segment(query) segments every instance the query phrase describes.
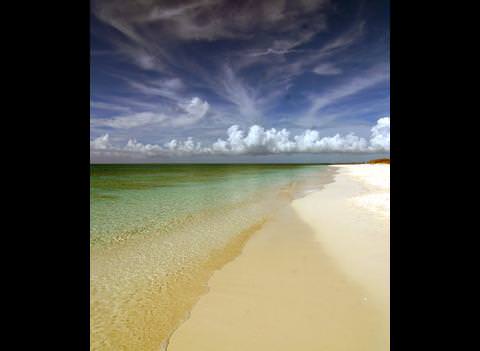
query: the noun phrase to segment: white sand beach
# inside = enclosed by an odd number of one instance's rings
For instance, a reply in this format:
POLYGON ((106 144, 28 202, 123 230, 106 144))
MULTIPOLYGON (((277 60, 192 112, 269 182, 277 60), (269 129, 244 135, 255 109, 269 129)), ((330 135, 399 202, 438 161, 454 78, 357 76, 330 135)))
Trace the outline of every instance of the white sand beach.
POLYGON ((337 170, 334 182, 293 202, 278 212, 276 216, 251 237, 238 257, 213 274, 208 284, 210 291, 201 297, 192 310, 189 317, 172 335, 167 346, 168 351, 240 351, 325 350, 372 351, 389 349, 389 236, 390 232, 389 201, 389 165, 366 165, 331 166, 337 170))

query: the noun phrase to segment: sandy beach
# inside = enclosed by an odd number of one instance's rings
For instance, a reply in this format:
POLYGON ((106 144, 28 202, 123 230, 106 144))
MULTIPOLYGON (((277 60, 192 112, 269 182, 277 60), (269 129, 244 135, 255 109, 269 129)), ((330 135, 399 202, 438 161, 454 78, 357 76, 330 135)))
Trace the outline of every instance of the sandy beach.
POLYGON ((288 206, 282 209, 249 240, 238 257, 213 274, 208 283, 209 291, 201 297, 192 310, 189 317, 172 335, 167 346, 168 351, 182 351, 205 350, 213 351, 328 350, 389 350, 389 181, 390 165, 364 165, 330 166, 336 169, 335 180, 322 189, 295 200, 288 206))

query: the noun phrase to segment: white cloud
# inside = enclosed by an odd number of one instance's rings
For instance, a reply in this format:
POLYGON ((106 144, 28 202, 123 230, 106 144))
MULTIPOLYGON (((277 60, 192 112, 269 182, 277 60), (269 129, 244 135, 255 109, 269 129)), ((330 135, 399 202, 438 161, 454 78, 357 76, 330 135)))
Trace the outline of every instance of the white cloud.
POLYGON ((335 103, 345 98, 356 94, 374 86, 375 85, 388 79, 388 74, 382 68, 374 67, 365 74, 364 75, 355 77, 349 80, 345 83, 335 87, 326 93, 319 95, 312 96, 312 104, 308 112, 308 116, 313 116, 326 107, 335 103))
POLYGON ((120 112, 129 112, 132 110, 128 107, 123 106, 116 104, 108 103, 95 101, 91 101, 90 103, 90 107, 96 109, 111 111, 120 112))
POLYGON ((158 152, 162 152, 162 148, 160 146, 156 145, 147 144, 145 145, 136 141, 135 139, 130 139, 124 149, 124 150, 136 153, 144 154, 149 155, 154 155, 158 152))
POLYGON ((112 147, 109 142, 109 134, 106 134, 102 136, 97 138, 92 141, 90 141, 90 148, 94 150, 104 150, 108 149, 112 147))
POLYGON ((297 76, 302 74, 307 70, 312 70, 322 64, 329 64, 329 62, 325 62, 326 59, 331 60, 333 56, 349 48, 360 40, 363 35, 365 25, 365 21, 357 21, 345 32, 330 40, 318 50, 305 50, 304 54, 297 58, 284 64, 280 64, 272 65, 269 71, 269 76, 273 78, 280 76, 290 80, 297 76))
MULTIPOLYGON (((115 0, 111 1, 95 0, 92 4, 93 11, 99 19, 120 31, 130 38, 135 40, 158 38, 174 38, 184 40, 212 40, 228 38, 243 38, 260 30, 271 32, 291 33, 302 29, 305 23, 312 24, 308 21, 315 12, 320 10, 323 14, 328 8, 330 0, 319 0, 299 1, 287 3, 283 0, 276 0, 253 2, 239 2, 232 6, 231 2, 226 0, 207 0, 174 2, 160 1, 147 1, 133 0, 127 1, 115 0), (140 27, 144 30, 134 30, 140 27)), ((322 16, 317 16, 315 24, 322 29, 326 26, 326 19, 322 16)))
POLYGON ((224 67, 222 78, 218 88, 216 89, 217 93, 230 102, 237 106, 238 110, 243 117, 250 118, 255 118, 260 116, 261 114, 259 107, 255 90, 248 86, 246 83, 236 76, 236 74, 230 66, 226 65, 224 67))
POLYGON ((192 117, 192 119, 201 119, 206 114, 209 109, 209 105, 207 101, 203 101, 199 98, 198 97, 194 97, 188 102, 180 105, 186 111, 188 115, 192 117))
POLYGON ((385 150, 390 151, 390 117, 383 117, 378 120, 376 125, 371 129, 372 135, 370 140, 371 148, 381 150, 385 150))
POLYGON ((181 101, 184 99, 181 95, 182 90, 184 89, 184 85, 181 79, 177 78, 170 78, 166 79, 162 79, 152 80, 144 82, 140 82, 130 79, 126 79, 127 83, 136 91, 134 92, 139 92, 148 96, 158 96, 175 101, 181 101))
POLYGON ((343 71, 334 65, 329 63, 325 63, 317 66, 313 69, 313 72, 319 75, 336 75, 342 73, 342 72, 343 71))
POLYGON ((92 119, 91 123, 93 127, 108 127, 116 129, 129 129, 138 127, 151 125, 164 126, 172 126, 170 127, 190 125, 196 123, 204 117, 208 111, 210 106, 207 101, 204 101, 197 97, 195 97, 186 102, 181 102, 177 106, 182 112, 174 116, 150 111, 142 112, 102 119, 92 119))
POLYGON ((279 154, 340 152, 362 153, 375 152, 388 152, 390 148, 390 117, 383 117, 378 120, 375 126, 371 127, 371 136, 369 140, 351 133, 343 136, 339 134, 329 137, 320 137, 320 133, 315 130, 306 130, 302 133, 291 138, 288 130, 284 129, 278 130, 274 128, 267 130, 260 126, 252 125, 246 133, 236 125, 231 126, 227 131, 227 140, 219 139, 210 145, 204 146, 190 137, 184 141, 172 140, 162 145, 143 144, 132 139, 124 147, 115 147, 110 144, 108 134, 95 139, 91 143, 91 151, 93 155, 100 155, 104 154, 130 156, 150 156, 213 155, 256 155, 279 154))
POLYGON ((133 128, 146 125, 154 124, 158 124, 165 121, 168 117, 163 114, 157 114, 153 112, 141 112, 127 115, 104 119, 93 119, 92 122, 93 125, 99 127, 104 126, 119 129, 126 129, 133 128))

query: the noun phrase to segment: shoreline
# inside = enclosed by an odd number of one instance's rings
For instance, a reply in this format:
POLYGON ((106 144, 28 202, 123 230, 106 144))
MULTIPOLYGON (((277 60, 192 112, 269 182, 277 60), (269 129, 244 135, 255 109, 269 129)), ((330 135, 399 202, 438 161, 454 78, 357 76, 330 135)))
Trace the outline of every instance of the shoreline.
MULTIPOLYGON (((389 200, 389 184, 385 187, 371 181, 379 167, 390 167, 383 165, 336 165, 335 179, 320 190, 309 193, 281 210, 247 241, 240 255, 215 272, 208 282, 208 292, 201 297, 190 312, 190 317, 174 331, 168 343, 168 351, 205 349, 212 350, 313 350, 324 349, 387 350, 389 346, 389 256, 389 209, 386 205, 389 200)), ((387 176, 385 172, 379 178, 387 176)))
POLYGON ((91 247, 91 289, 90 293, 91 339, 91 348, 96 350, 137 349, 152 350, 165 349, 173 332, 187 320, 190 312, 201 297, 208 293, 208 282, 215 272, 240 255, 244 246, 255 233, 281 208, 289 203, 296 195, 301 196, 303 188, 314 187, 323 187, 325 183, 331 182, 336 171, 332 169, 323 170, 317 175, 304 178, 301 184, 296 184, 296 178, 286 186, 275 188, 275 192, 258 200, 264 203, 241 203, 229 212, 229 217, 216 212, 196 226, 189 226, 174 235, 152 236, 141 235, 117 242, 112 246, 91 247), (259 212, 264 214, 247 227, 242 221, 247 218, 258 216, 259 212), (222 231, 231 234, 225 237, 219 235, 220 223, 222 231), (199 236, 203 239, 192 243, 192 239, 199 236), (246 226, 239 231, 238 226, 246 226))

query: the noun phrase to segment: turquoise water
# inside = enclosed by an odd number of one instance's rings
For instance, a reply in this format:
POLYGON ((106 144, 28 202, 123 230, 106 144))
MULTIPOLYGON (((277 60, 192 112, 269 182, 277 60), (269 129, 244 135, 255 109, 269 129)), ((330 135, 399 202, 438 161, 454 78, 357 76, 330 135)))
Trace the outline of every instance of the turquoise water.
POLYGON ((272 191, 277 191, 283 187, 292 186, 306 180, 325 166, 257 165, 91 165, 91 245, 98 245, 126 239, 135 235, 163 234, 171 233, 177 227, 196 220, 201 221, 210 213, 215 211, 226 213, 243 204, 249 203, 253 204, 262 196, 272 196, 272 191))
POLYGON ((331 177, 326 166, 300 165, 91 165, 90 300, 91 350, 158 350, 164 348, 169 336, 184 319, 200 295, 204 293, 211 274, 239 254, 244 243, 278 208, 290 202, 293 198, 327 183, 331 177))

